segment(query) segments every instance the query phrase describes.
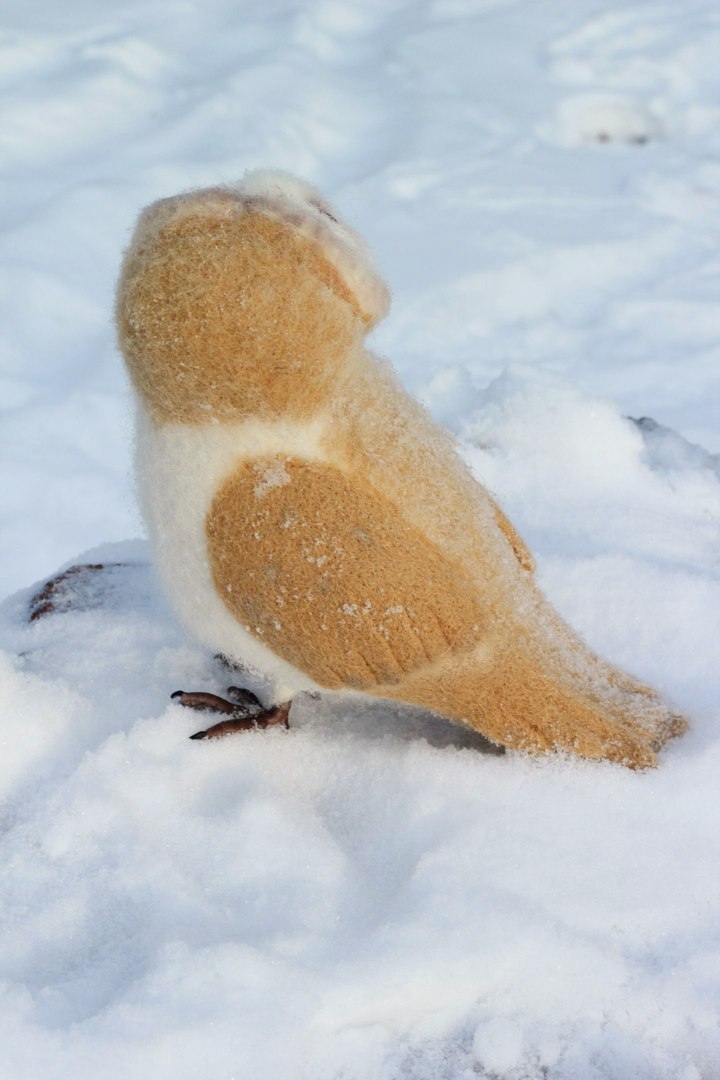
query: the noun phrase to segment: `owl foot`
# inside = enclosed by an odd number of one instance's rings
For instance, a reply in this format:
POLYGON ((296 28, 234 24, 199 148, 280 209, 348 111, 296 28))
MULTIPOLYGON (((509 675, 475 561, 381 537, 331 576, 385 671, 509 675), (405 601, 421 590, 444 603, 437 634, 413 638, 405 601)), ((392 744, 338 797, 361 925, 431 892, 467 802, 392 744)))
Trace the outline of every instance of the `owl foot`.
POLYGON ((212 693, 176 691, 170 696, 181 705, 200 711, 209 711, 227 714, 229 718, 190 736, 194 740, 209 738, 217 738, 234 732, 261 729, 277 725, 289 728, 289 714, 291 702, 286 702, 269 709, 264 709, 258 698, 249 691, 242 688, 232 686, 227 689, 228 698, 224 698, 212 693))

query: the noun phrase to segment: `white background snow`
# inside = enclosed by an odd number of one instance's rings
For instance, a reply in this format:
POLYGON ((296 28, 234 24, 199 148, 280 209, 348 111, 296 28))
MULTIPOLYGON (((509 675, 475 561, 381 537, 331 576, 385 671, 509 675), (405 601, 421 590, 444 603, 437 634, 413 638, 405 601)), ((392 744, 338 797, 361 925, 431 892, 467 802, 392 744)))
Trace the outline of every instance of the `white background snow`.
POLYGON ((6 0, 0 25, 1 557, 0 667, 2 831, 0 854, 0 1076, 9 1080, 475 1080, 709 1080, 720 1076, 719 535, 720 511, 720 14, 715 0, 620 3, 616 0, 167 0, 111 2, 6 0), (691 733, 664 751, 659 769, 642 775, 605 765, 491 754, 464 732, 420 714, 304 700, 288 733, 274 731, 206 744, 187 741, 198 719, 167 700, 175 688, 222 690, 228 676, 175 624, 155 586, 144 541, 117 543, 90 558, 130 564, 86 585, 83 609, 26 623, 32 585, 95 545, 141 535, 130 477, 132 410, 110 323, 115 274, 137 211, 151 199, 267 166, 287 168, 319 184, 369 241, 395 295, 392 312, 373 342, 457 438, 470 465, 497 495, 537 555, 542 587, 598 650, 660 687, 691 719, 691 733))

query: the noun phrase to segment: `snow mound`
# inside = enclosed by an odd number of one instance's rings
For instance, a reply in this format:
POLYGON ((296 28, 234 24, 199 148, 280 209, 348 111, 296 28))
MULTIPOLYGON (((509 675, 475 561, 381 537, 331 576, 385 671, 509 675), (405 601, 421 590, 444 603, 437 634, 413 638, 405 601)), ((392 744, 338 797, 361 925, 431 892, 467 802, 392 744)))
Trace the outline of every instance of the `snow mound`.
POLYGON ((678 433, 648 417, 634 419, 643 437, 648 461, 653 469, 669 472, 676 472, 692 469, 708 469, 720 479, 720 454, 710 454, 702 447, 688 440, 678 433))

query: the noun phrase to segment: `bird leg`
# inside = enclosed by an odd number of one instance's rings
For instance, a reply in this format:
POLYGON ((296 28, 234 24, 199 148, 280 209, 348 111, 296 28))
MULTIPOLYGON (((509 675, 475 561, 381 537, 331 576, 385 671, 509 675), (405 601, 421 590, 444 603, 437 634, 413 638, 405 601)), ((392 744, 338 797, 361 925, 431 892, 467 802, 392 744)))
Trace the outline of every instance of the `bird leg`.
POLYGON ((289 713, 291 702, 289 701, 268 709, 264 709, 258 698, 248 690, 233 686, 227 688, 228 699, 208 692, 186 692, 179 689, 170 696, 181 705, 200 711, 208 711, 226 714, 229 718, 190 736, 194 740, 209 738, 217 738, 234 732, 261 729, 277 725, 289 728, 289 713))

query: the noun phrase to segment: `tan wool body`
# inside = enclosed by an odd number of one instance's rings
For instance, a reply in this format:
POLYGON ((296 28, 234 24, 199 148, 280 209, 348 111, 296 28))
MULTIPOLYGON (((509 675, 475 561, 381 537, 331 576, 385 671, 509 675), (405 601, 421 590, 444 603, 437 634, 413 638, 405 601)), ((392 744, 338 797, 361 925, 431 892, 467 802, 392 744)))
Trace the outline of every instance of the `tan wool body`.
POLYGON ((556 749, 641 767, 654 763, 656 749, 684 726, 654 692, 595 656, 553 610, 534 583, 532 557, 511 523, 458 457, 451 439, 400 386, 390 367, 365 350, 365 334, 387 312, 388 296, 363 244, 313 189, 283 174, 257 172, 235 187, 203 190, 156 203, 143 213, 124 261, 116 304, 119 340, 139 402, 138 469, 143 506, 161 577, 180 615, 201 640, 265 675, 279 696, 310 688, 358 692, 420 705, 481 732, 498 744, 534 752, 556 749))

